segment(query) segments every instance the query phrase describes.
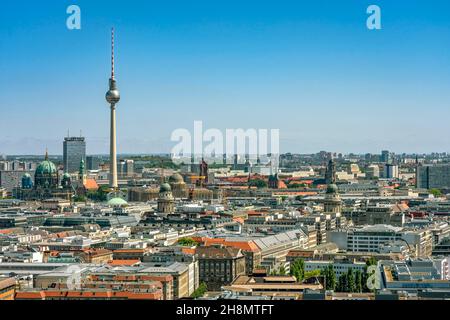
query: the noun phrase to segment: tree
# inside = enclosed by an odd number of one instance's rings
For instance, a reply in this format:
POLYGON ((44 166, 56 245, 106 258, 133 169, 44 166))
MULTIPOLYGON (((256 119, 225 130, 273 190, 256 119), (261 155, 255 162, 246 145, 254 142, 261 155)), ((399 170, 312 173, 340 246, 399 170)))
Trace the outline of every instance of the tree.
POLYGON ((352 268, 349 268, 347 272, 347 292, 355 292, 356 290, 355 275, 352 268))
POLYGON ((314 270, 305 272, 304 277, 305 280, 310 278, 317 277, 321 275, 321 270, 319 269, 314 270))
POLYGON ((296 278, 298 282, 301 282, 304 278, 305 273, 305 269, 304 260, 302 259, 296 259, 292 264, 290 270, 290 274, 296 278))
POLYGON ((178 169, 182 166, 174 163, 170 157, 164 156, 155 155, 151 155, 149 156, 133 156, 129 158, 129 159, 142 162, 143 163, 145 168, 162 168, 167 169, 165 168, 174 169, 178 169))
POLYGON ((248 182, 248 186, 252 187, 256 187, 260 189, 261 188, 267 188, 268 185, 266 181, 259 179, 253 179, 248 182))
POLYGON ((285 265, 281 265, 278 270, 274 269, 270 272, 270 275, 277 276, 285 276, 287 274, 286 269, 284 266, 285 265))
POLYGON ((106 201, 108 192, 109 192, 108 187, 109 186, 101 186, 95 191, 88 191, 86 195, 87 197, 88 198, 95 201, 106 201))
POLYGON ((339 276, 338 281, 336 288, 336 291, 339 292, 345 292, 345 288, 347 280, 343 278, 347 277, 348 276, 344 273, 339 276))
POLYGON ((279 269, 278 275, 286 275, 286 270, 284 266, 282 265, 279 269))
POLYGON ((441 190, 434 188, 430 189, 429 191, 434 197, 438 197, 442 196, 442 194, 441 190))
POLYGON ((348 292, 348 286, 347 273, 343 273, 339 278, 338 280, 338 284, 336 290, 336 291, 341 292, 348 292))
POLYGON ((73 197, 73 202, 86 202, 86 197, 83 195, 77 195, 73 197))
POLYGON ((363 290, 363 285, 362 278, 363 280, 362 273, 360 270, 356 270, 355 275, 355 290, 357 293, 361 293, 363 290))
POLYGON ((377 261, 373 256, 371 257, 370 258, 366 260, 366 263, 367 267, 372 265, 376 265, 377 263, 377 261))
POLYGON ((192 298, 199 298, 201 297, 208 291, 207 286, 205 282, 201 282, 199 286, 191 295, 192 298))
POLYGON ((178 244, 182 246, 186 246, 193 247, 191 246, 196 246, 199 244, 196 241, 191 238, 187 237, 183 238, 181 238, 178 240, 178 244))
POLYGON ((336 290, 336 278, 333 265, 331 264, 329 264, 326 268, 322 270, 322 275, 324 276, 325 280, 325 289, 328 290, 336 290))
POLYGON ((296 188, 294 189, 303 188, 307 186, 308 185, 301 183, 296 182, 288 184, 288 186, 286 186, 290 189, 292 189, 296 188))

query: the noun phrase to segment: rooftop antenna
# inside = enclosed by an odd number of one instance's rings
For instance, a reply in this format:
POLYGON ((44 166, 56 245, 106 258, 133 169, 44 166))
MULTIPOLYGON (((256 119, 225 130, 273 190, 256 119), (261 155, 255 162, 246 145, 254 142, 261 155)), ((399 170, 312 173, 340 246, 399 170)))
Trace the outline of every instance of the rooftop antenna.
POLYGON ((112 27, 111 36, 111 79, 114 80, 114 47, 114 27, 112 27))

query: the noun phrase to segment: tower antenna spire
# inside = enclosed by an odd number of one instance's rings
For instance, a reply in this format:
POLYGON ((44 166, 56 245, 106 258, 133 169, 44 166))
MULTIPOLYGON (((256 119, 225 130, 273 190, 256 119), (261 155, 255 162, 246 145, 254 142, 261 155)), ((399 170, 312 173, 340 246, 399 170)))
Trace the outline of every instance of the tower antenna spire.
POLYGON ((109 89, 106 94, 105 98, 110 105, 111 112, 110 129, 110 174, 109 181, 110 186, 113 190, 117 190, 118 186, 117 179, 117 163, 116 140, 116 114, 115 116, 116 105, 120 100, 120 94, 116 82, 114 72, 114 26, 111 30, 111 77, 109 80, 109 89))
POLYGON ((115 80, 114 79, 114 73, 115 69, 114 62, 114 27, 112 27, 111 32, 111 79, 115 80))

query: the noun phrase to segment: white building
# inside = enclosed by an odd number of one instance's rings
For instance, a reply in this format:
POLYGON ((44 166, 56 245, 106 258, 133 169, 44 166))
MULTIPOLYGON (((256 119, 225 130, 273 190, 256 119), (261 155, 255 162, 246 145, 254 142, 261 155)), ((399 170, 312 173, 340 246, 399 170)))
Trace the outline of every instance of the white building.
POLYGON ((320 260, 313 260, 304 262, 305 268, 305 272, 316 270, 323 270, 331 264, 335 273, 336 277, 337 278, 343 274, 347 273, 350 268, 354 271, 359 270, 360 272, 364 272, 366 266, 366 262, 354 261, 342 261, 320 260))

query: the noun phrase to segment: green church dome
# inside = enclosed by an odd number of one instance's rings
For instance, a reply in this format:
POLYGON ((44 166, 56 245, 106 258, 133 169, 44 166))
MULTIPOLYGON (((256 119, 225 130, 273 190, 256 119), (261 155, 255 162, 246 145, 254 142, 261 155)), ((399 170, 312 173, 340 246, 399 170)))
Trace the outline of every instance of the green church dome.
POLYGON ((165 183, 161 184, 159 192, 161 193, 163 192, 167 192, 171 191, 171 188, 169 184, 168 183, 165 183))
POLYGON ((66 173, 63 174, 62 178, 65 179, 71 179, 71 175, 70 174, 66 172, 66 173))
POLYGON ((123 206, 129 204, 124 199, 117 197, 115 198, 113 198, 108 201, 107 204, 111 206, 123 206))
POLYGON ((338 193, 338 188, 336 184, 331 184, 327 186, 327 188, 326 193, 329 194, 334 194, 338 193))
POLYGON ((48 155, 46 154, 45 160, 40 163, 37 167, 36 170, 35 175, 49 175, 56 174, 57 172, 56 165, 55 167, 54 163, 48 160, 48 155))

